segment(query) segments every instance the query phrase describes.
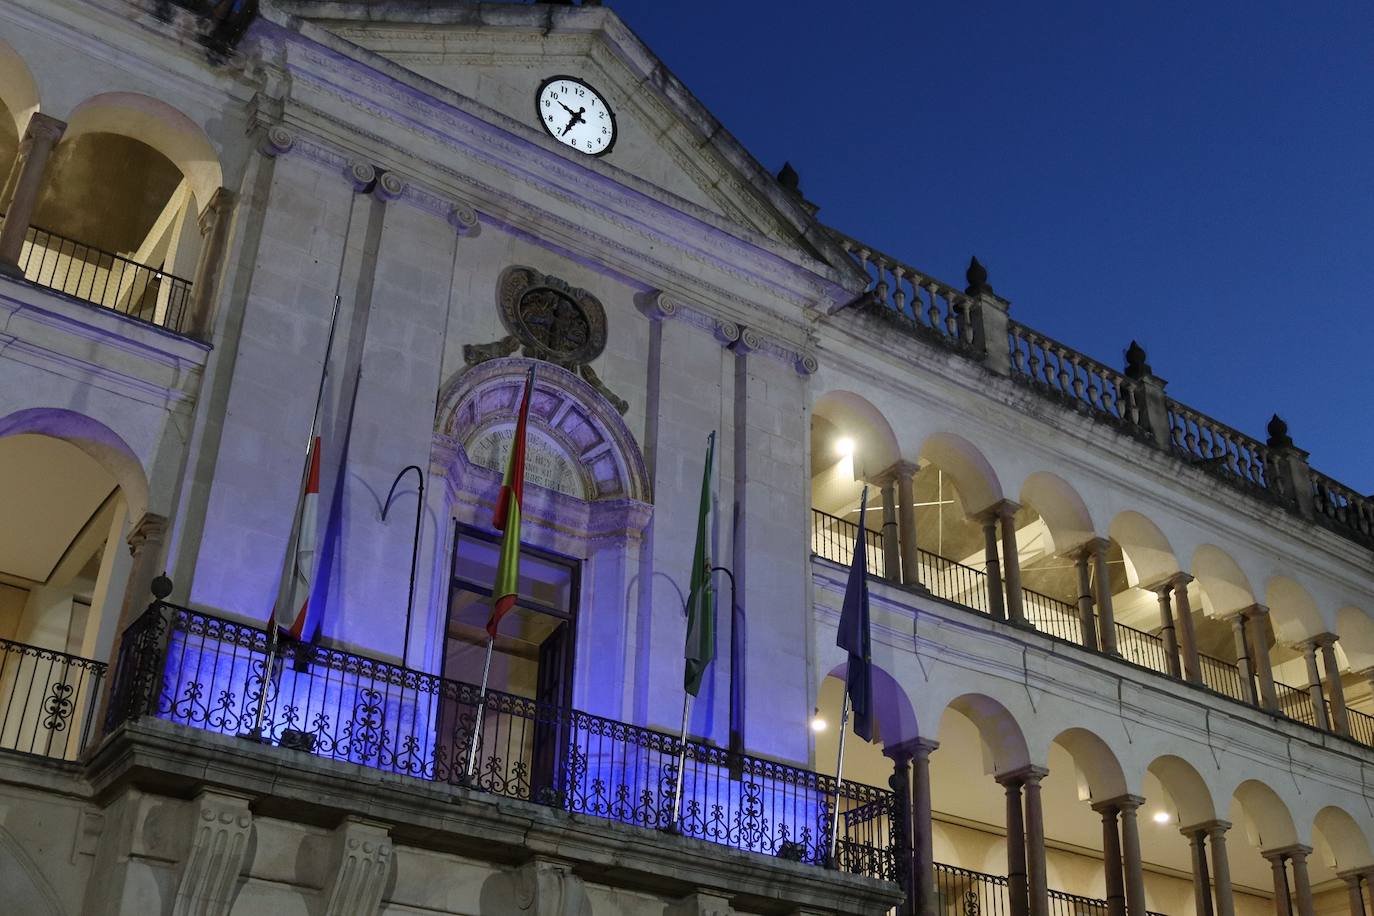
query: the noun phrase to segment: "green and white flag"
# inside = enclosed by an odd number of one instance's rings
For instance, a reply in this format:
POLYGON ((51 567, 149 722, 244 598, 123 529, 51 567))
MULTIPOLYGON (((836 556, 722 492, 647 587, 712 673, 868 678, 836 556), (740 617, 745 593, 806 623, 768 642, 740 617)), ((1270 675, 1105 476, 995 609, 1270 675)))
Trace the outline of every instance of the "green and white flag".
POLYGON ((708 554, 708 523, 711 506, 711 487, 715 432, 709 436, 700 497, 698 526, 691 572, 687 605, 687 624, 685 649, 684 690, 694 697, 698 695, 705 670, 715 655, 715 607, 712 583, 712 564, 708 554))

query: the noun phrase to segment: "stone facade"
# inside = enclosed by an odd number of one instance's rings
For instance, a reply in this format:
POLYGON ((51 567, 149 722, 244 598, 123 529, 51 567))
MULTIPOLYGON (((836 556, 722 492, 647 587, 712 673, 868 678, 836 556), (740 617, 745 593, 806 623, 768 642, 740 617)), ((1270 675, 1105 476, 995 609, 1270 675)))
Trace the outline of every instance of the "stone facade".
POLYGON ((1371 854, 1374 632, 1369 503, 1319 475, 1279 427, 1261 444, 1171 400, 1139 351, 1120 374, 1018 324, 976 261, 960 293, 821 224, 815 207, 753 160, 609 9, 594 5, 261 0, 255 17, 158 0, 12 0, 0 10, 0 93, 16 137, 0 256, 0 437, 50 436, 86 454, 111 478, 105 550, 93 553, 93 587, 31 627, 33 583, 1 564, 0 622, 8 653, 109 670, 77 685, 47 669, 29 689, 0 666, 0 693, 41 714, 0 719, 0 885, 23 913, 771 914, 1089 911, 1257 916, 1272 906, 1362 914, 1371 854), (501 664, 534 666, 533 696, 509 696, 476 721, 462 612, 486 599, 475 553, 488 535, 528 368, 534 367, 523 540, 540 572, 526 595, 546 613, 501 664), (29 225, 37 199, 77 192, 47 183, 46 161, 80 156, 82 136, 126 134, 182 177, 138 246, 79 256, 29 225), (879 739, 849 738, 842 837, 829 844, 836 719, 846 655, 834 645, 861 487, 868 484, 879 739), (317 394, 321 448, 318 562, 303 645, 279 647, 261 628, 278 599, 317 394), (705 442, 717 433, 709 557, 720 573, 716 660, 688 717, 679 684, 705 442), (617 110, 617 145, 601 159, 572 153, 534 124, 534 90, 561 73, 581 75, 617 110), (683 775, 710 781, 673 826, 662 802, 684 717, 695 756, 683 775), (99 273, 101 292, 45 267, 53 257, 99 273), (525 318, 520 293, 545 290, 525 318))

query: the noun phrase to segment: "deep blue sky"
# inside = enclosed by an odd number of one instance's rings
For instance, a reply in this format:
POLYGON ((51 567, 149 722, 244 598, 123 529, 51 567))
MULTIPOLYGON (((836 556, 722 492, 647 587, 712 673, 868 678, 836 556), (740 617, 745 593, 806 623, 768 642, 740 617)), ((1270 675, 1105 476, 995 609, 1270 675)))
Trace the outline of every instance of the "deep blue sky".
POLYGON ((1365 493, 1374 491, 1370 356, 1374 303, 1374 4, 1007 2, 914 3, 891 0, 835 2, 607 0, 617 12, 767 168, 791 160, 824 220, 941 279, 961 285, 969 255, 976 253, 1018 319, 1117 368, 1128 341, 1138 338, 1173 396, 1259 439, 1272 412, 1281 413, 1314 466, 1365 493))

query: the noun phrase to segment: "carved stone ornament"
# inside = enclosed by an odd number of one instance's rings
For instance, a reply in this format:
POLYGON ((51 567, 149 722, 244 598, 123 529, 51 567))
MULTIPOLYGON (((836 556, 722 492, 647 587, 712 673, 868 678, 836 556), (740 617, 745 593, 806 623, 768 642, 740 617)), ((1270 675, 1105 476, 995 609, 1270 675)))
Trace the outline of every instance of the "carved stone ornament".
POLYGON ((514 902, 518 912, 532 916, 589 916, 590 905, 582 879, 561 863, 536 860, 520 867, 512 873, 514 888, 514 902))
POLYGON ((524 356, 556 363, 567 368, 583 365, 595 359, 604 349, 607 333, 605 312, 599 301, 585 290, 575 288, 558 278, 542 274, 530 268, 516 266, 508 268, 502 273, 498 286, 498 305, 503 325, 522 342, 524 356))
POLYGON ((201 792, 195 802, 190 849, 187 858, 181 863, 172 915, 199 914, 206 916, 227 916, 233 905, 238 879, 247 853, 253 823, 247 798, 205 790, 201 792))

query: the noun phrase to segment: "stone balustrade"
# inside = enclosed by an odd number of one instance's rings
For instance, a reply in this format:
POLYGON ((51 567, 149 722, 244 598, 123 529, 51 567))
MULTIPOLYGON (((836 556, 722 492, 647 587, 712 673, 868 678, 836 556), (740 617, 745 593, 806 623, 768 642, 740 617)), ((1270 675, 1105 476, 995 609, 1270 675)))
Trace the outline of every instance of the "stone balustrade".
POLYGON ((868 275, 871 282, 854 306, 917 337, 979 360, 991 371, 1007 375, 1047 397, 1154 445, 1247 493, 1283 507, 1355 541, 1374 547, 1374 500, 1309 467, 1306 453, 1294 447, 1283 422, 1276 415, 1268 426, 1269 440, 1263 443, 1164 394, 1165 382, 1153 376, 1142 348, 1132 343, 1124 372, 1114 370, 1075 349, 1007 317, 1007 301, 993 295, 985 269, 974 260, 968 271, 969 287, 963 292, 832 228, 839 243, 868 275))

